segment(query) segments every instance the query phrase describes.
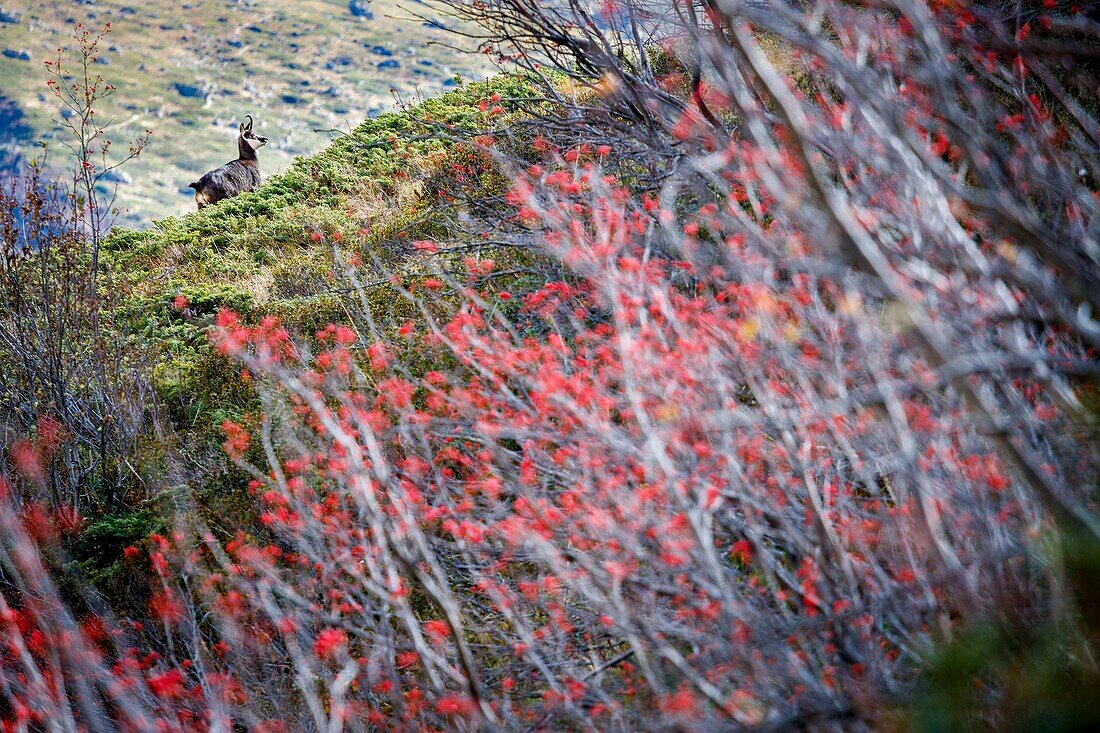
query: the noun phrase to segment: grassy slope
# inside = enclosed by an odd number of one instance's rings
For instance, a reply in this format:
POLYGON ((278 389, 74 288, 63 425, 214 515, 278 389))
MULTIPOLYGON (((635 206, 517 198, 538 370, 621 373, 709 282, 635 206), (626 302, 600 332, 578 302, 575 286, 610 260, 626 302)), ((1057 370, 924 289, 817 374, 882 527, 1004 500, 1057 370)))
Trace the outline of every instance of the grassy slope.
MULTIPOLYGON (((178 426, 215 427, 222 416, 240 411, 242 395, 208 345, 204 331, 219 307, 229 307, 252 317, 276 313, 296 329, 307 333, 345 316, 333 261, 331 235, 341 233, 343 254, 360 254, 365 262, 376 258, 401 272, 413 275, 429 271, 424 259, 408 255, 408 242, 438 223, 420 215, 437 201, 439 183, 447 176, 452 162, 470 155, 439 139, 405 140, 431 131, 424 118, 472 131, 486 124, 477 103, 494 92, 511 99, 528 95, 529 89, 520 79, 502 76, 489 82, 471 84, 402 112, 370 119, 320 153, 296 160, 285 173, 269 178, 261 188, 193 214, 161 220, 148 230, 114 230, 106 245, 107 260, 127 287, 127 319, 142 342, 162 351, 156 383, 178 426), (185 295, 193 315, 185 319, 171 306, 174 297, 185 295), (310 234, 324 233, 322 241, 314 242, 310 234)), ((376 318, 391 322, 403 306, 387 284, 372 288, 376 318)))
MULTIPOLYGON (((0 47, 30 58, 0 56, 0 98, 6 97, 22 111, 29 133, 20 143, 25 153, 34 152, 33 140, 54 138, 59 107, 46 88, 43 61, 62 47, 72 47, 72 23, 82 22, 95 29, 110 21, 113 27, 102 48, 104 64, 93 67, 119 90, 100 110, 103 119, 115 120, 117 147, 145 128, 153 129, 153 138, 143 158, 126 167, 134 182, 120 186, 120 204, 132 210, 126 220, 144 222, 191 208, 191 193, 185 186, 203 172, 235 156, 235 124, 248 112, 273 143, 263 151, 261 163, 267 173, 282 171, 299 155, 322 148, 328 137, 313 129, 346 129, 366 117, 393 108, 393 93, 438 95, 456 74, 477 80, 487 74, 484 58, 431 43, 456 39, 401 10, 401 0, 371 0, 372 19, 352 17, 346 0, 143 0, 100 0, 87 6, 67 0, 7 0, 0 5, 10 22, 0 22, 0 47), (198 87, 200 96, 182 97, 175 84, 198 87)), ((424 10, 413 0, 407 8, 424 10)))
MULTIPOLYGON (((123 306, 115 320, 134 342, 134 353, 156 365, 153 376, 165 419, 155 435, 150 434, 136 466, 157 493, 126 513, 97 519, 73 554, 85 575, 110 596, 124 598, 140 584, 120 554, 123 547, 171 524, 178 511, 198 512, 213 530, 227 536, 251 526, 254 515, 251 499, 243 489, 248 477, 228 466, 219 446, 223 419, 240 419, 258 406, 252 386, 241 379, 237 366, 214 352, 206 333, 220 307, 235 309, 251 321, 274 313, 304 336, 333 321, 347 321, 332 252, 333 234, 342 234, 341 253, 379 261, 408 280, 426 276, 435 267, 447 264, 447 256, 424 258, 409 247, 410 240, 429 235, 446 240, 449 235, 430 214, 453 162, 473 163, 472 153, 443 140, 413 139, 434 130, 424 119, 469 131, 483 129, 487 123, 478 102, 495 92, 507 100, 529 96, 531 89, 519 78, 503 76, 464 87, 401 112, 368 120, 318 154, 296 160, 284 174, 270 177, 260 189, 189 215, 161 220, 148 230, 114 229, 105 244, 102 258, 122 290, 123 306), (179 294, 189 298, 189 312, 183 315, 172 306, 179 294), (325 235, 319 243, 309 236, 316 231, 325 235)), ((385 281, 368 289, 369 307, 376 322, 394 327, 416 313, 385 281)), ((501 186, 501 178, 487 172, 465 186, 471 194, 501 186)), ((522 256, 510 250, 493 254, 501 264, 522 256)))

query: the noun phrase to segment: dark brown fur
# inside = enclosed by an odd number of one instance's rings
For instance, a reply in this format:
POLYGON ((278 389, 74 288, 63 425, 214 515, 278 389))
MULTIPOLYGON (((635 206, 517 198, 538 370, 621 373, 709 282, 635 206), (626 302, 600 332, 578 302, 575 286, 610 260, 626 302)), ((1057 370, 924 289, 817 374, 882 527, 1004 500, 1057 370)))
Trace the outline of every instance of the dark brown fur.
POLYGON ((246 123, 240 124, 238 140, 239 155, 237 159, 205 174, 197 181, 188 185, 196 191, 195 197, 199 209, 217 202, 254 189, 260 185, 261 177, 258 165, 257 150, 268 142, 268 138, 253 133, 253 121, 250 114, 246 123))

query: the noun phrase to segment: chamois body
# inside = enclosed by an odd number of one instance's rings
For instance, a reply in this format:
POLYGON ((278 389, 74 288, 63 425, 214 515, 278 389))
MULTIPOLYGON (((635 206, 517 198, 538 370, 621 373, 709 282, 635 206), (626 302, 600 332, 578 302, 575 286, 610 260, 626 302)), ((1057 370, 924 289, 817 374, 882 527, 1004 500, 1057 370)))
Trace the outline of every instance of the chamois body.
POLYGON ((206 206, 254 189, 261 183, 261 176, 258 164, 257 150, 268 142, 268 138, 254 134, 252 116, 248 115, 246 123, 242 123, 239 128, 238 144, 239 154, 237 159, 205 174, 197 181, 188 185, 195 190, 196 202, 200 210, 206 206))

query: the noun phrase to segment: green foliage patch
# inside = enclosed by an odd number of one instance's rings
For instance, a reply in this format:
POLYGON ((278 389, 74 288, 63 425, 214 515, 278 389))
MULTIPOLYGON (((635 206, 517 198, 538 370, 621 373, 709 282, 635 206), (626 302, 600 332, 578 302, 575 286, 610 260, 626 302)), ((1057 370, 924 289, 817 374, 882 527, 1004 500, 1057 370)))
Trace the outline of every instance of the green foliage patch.
MULTIPOLYGON (((297 159, 285 173, 269 178, 261 188, 184 216, 159 220, 148 230, 113 229, 104 246, 106 261, 120 273, 130 289, 125 309, 132 331, 159 353, 155 384, 173 419, 185 426, 209 430, 216 427, 215 417, 245 410, 249 403, 208 343, 206 332, 220 308, 236 310, 251 320, 270 313, 282 317, 293 329, 309 334, 344 315, 332 252, 333 242, 339 237, 341 250, 400 268, 407 277, 427 276, 431 269, 405 255, 401 242, 429 235, 445 237, 448 233, 424 215, 437 199, 439 178, 454 160, 468 162, 469 154, 448 137, 470 136, 490 124, 479 104, 493 94, 501 95, 503 105, 531 96, 531 86, 519 76, 501 76, 484 83, 473 83, 400 112, 369 119, 316 155, 297 159), (181 295, 188 303, 184 314, 173 302, 181 295)), ((396 300, 389 285, 370 289, 384 321, 413 314, 396 300)))

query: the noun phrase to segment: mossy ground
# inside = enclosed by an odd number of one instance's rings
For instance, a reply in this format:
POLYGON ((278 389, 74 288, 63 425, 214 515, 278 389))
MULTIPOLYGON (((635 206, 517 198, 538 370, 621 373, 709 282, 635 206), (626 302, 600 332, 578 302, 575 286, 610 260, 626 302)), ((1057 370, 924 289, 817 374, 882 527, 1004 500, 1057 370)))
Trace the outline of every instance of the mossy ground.
MULTIPOLYGON (((483 188, 499 194, 505 184, 486 161, 457 140, 508 122, 519 101, 532 97, 532 88, 520 77, 502 76, 484 83, 472 83, 403 111, 369 119, 316 155, 297 159, 285 173, 269 178, 261 188, 188 215, 160 220, 147 230, 114 229, 104 244, 102 258, 122 296, 116 320, 146 355, 159 404, 161 437, 149 443, 146 484, 183 488, 190 508, 227 532, 245 525, 252 513, 244 474, 228 464, 220 450, 220 424, 227 419, 241 420, 259 408, 254 386, 242 377, 239 366, 216 352, 208 336, 219 309, 238 311, 247 322, 274 314, 305 340, 328 323, 349 321, 349 309, 362 306, 358 296, 349 296, 347 273, 334 255, 363 261, 360 277, 373 266, 378 272, 364 291, 372 320, 386 330, 420 314, 389 280, 394 274, 408 285, 442 270, 460 269, 460 258, 476 252, 477 243, 461 240, 469 235, 449 230, 434 213, 453 181, 454 164, 468 172, 480 159, 481 169, 458 184, 475 199, 483 188), (427 238, 475 247, 452 255, 424 255, 411 246, 413 241, 427 238), (481 101, 495 94, 508 112, 488 118, 481 101), (177 306, 179 295, 188 301, 185 311, 177 306)), ((483 253, 504 264, 525 256, 519 251, 483 253)), ((155 500, 156 512, 163 522, 179 502, 155 500)), ((106 580, 117 556, 96 570, 106 580)))
MULTIPOLYGON (((250 318, 273 313, 304 334, 345 317, 341 271, 332 254, 336 240, 343 256, 379 262, 406 278, 429 274, 429 264, 407 253, 410 240, 447 233, 422 214, 438 202, 440 181, 455 160, 469 155, 452 141, 431 134, 445 125, 458 135, 473 133, 488 124, 479 102, 495 93, 505 101, 530 96, 531 90, 521 78, 503 76, 489 82, 472 84, 404 111, 370 119, 320 153, 296 160, 286 173, 269 178, 261 188, 194 213, 158 221, 149 230, 114 230, 105 244, 106 259, 127 292, 128 323, 160 354, 155 374, 159 394, 172 404, 187 402, 174 416, 186 425, 217 425, 210 411, 240 409, 240 394, 229 386, 224 364, 214 357, 205 332, 220 308, 232 309, 250 318), (186 315, 172 305, 180 295, 189 303, 186 315)), ((402 306, 389 284, 380 283, 371 288, 382 322, 392 321, 402 306)))

